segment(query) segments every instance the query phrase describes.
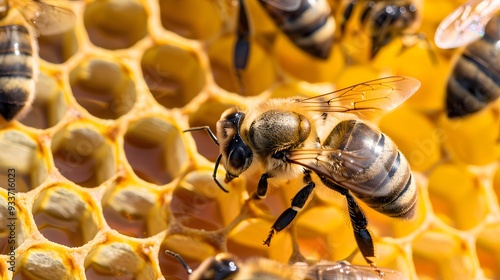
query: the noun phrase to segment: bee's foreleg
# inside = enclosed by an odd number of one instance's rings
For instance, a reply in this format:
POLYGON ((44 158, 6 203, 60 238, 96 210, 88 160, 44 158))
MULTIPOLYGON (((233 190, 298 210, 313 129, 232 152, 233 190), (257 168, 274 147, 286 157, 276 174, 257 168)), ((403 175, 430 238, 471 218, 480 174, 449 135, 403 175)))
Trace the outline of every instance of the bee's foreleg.
POLYGON ((267 173, 263 173, 258 183, 257 190, 252 196, 253 199, 260 200, 265 199, 265 198, 267 194, 268 186, 268 182, 267 180, 272 177, 267 173))
POLYGON ((278 218, 273 225, 269 233, 268 238, 264 241, 264 245, 270 246, 270 243, 274 233, 279 232, 287 227, 293 220, 296 216, 298 212, 302 209, 315 186, 314 182, 311 181, 311 177, 309 173, 305 171, 304 182, 308 184, 302 188, 294 197, 292 200, 291 207, 285 210, 278 218))
POLYGON ((370 233, 367 228, 368 222, 364 213, 350 192, 346 189, 340 186, 329 180, 323 176, 320 176, 321 181, 328 187, 338 192, 346 197, 350 219, 352 224, 355 238, 359 249, 365 259, 373 268, 380 275, 384 274, 378 269, 373 261, 368 258, 371 257, 375 257, 375 252, 374 247, 373 240, 370 233))

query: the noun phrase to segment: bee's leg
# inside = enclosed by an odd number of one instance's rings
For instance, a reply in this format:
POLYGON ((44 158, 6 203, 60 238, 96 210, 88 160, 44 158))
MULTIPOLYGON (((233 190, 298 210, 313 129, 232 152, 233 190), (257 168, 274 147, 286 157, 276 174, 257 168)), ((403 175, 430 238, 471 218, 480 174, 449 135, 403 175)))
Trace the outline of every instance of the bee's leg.
POLYGON ((242 80, 242 71, 246 69, 250 54, 250 36, 251 32, 246 9, 244 1, 240 0, 239 3, 239 8, 238 21, 236 41, 234 48, 233 57, 234 68, 239 85, 242 92, 245 90, 242 80))
POLYGON ((375 264, 369 257, 375 257, 375 252, 374 247, 373 240, 370 233, 367 228, 368 222, 364 213, 350 192, 346 189, 334 183, 323 176, 320 176, 321 181, 328 187, 338 192, 346 197, 348 206, 348 210, 354 233, 355 239, 357 243, 359 249, 367 262, 379 275, 383 275, 383 273, 375 264))
POLYGON ((263 173, 261 177, 258 184, 257 190, 252 196, 253 199, 260 200, 265 199, 265 198, 267 194, 268 186, 268 182, 267 180, 272 177, 267 173, 263 173))
POLYGON ((265 239, 264 244, 269 246, 274 233, 279 232, 287 227, 293 220, 296 216, 298 212, 302 209, 315 186, 311 179, 310 171, 306 171, 304 177, 304 182, 306 185, 296 194, 292 200, 291 207, 285 210, 278 218, 273 225, 266 240, 265 239))
POLYGON ((373 261, 367 257, 375 257, 375 252, 374 247, 373 240, 370 233, 367 229, 368 222, 365 215, 359 206, 355 199, 350 192, 346 191, 345 194, 348 204, 349 215, 351 220, 356 241, 360 250, 362 254, 365 259, 379 275, 383 275, 383 274, 373 261))

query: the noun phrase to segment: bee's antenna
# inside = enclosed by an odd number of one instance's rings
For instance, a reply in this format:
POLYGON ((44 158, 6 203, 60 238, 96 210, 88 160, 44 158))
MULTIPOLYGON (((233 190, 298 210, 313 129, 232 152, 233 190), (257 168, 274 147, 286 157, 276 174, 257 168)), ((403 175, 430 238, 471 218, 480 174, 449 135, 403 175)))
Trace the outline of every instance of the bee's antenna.
POLYGON ((222 157, 222 154, 220 154, 216 160, 214 170, 213 176, 212 176, 215 182, 219 187, 222 190, 227 193, 229 193, 229 191, 224 188, 217 179, 216 175, 220 161, 222 157))
POLYGON ((187 132, 203 130, 207 131, 208 135, 210 136, 214 143, 218 145, 219 147, 219 142, 217 138, 213 132, 211 130, 209 126, 202 126, 200 127, 195 127, 184 130, 183 132, 187 132))
POLYGON ((194 271, 188 266, 188 265, 182 258, 180 255, 174 252, 169 250, 165 250, 165 253, 173 257, 174 257, 183 265, 189 275, 190 274, 194 271))
MULTIPOLYGON (((217 138, 213 132, 211 130, 209 126, 203 126, 199 127, 195 127, 184 130, 184 132, 189 132, 194 131, 205 130, 211 138, 215 144, 216 143, 219 147, 219 143, 217 138)), ((215 182, 220 189, 227 193, 229 193, 229 191, 224 188, 217 179, 216 175, 220 161, 222 157, 221 153, 216 160, 214 170, 213 176, 212 176, 215 182)))

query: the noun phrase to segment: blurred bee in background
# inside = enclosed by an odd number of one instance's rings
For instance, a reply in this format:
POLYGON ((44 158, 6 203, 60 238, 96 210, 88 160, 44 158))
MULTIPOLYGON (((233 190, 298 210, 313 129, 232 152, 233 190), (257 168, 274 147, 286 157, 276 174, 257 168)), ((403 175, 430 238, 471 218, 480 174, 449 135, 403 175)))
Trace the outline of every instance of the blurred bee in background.
POLYGON ((37 34, 30 34, 30 31, 25 26, 16 24, 0 26, 0 113, 6 121, 10 121, 16 118, 20 118, 29 111, 35 96, 35 85, 38 74, 38 47, 33 35, 51 35, 60 33, 73 27, 75 20, 75 15, 71 11, 61 7, 54 6, 44 2, 27 0, 0 0, 0 20, 5 19, 11 9, 16 8, 24 18, 34 27, 37 34))
POLYGON ((418 36, 421 40, 421 34, 416 33, 421 24, 422 16, 421 8, 422 6, 422 0, 343 0, 338 9, 337 15, 339 22, 339 41, 342 41, 347 34, 352 34, 360 40, 353 46, 344 46, 347 50, 347 58, 351 57, 350 52, 357 52, 356 48, 361 49, 368 48, 368 55, 369 59, 375 57, 382 48, 396 38, 401 38, 407 36, 418 36), (361 39, 365 37, 369 37, 366 39, 361 39))
POLYGON ((392 141, 376 128, 359 118, 369 118, 378 113, 397 107, 413 94, 420 86, 420 81, 409 77, 395 76, 370 81, 311 98, 299 99, 270 99, 250 106, 245 112, 238 108, 231 108, 225 111, 217 123, 217 137, 212 133, 209 127, 195 127, 185 131, 206 130, 215 143, 220 146, 220 154, 215 163, 213 178, 222 191, 227 191, 216 178, 217 167, 222 163, 226 170, 225 182, 229 182, 246 172, 250 174, 261 174, 256 191, 253 195, 253 199, 265 199, 268 189, 268 179, 289 179, 302 176, 305 186, 292 198, 291 206, 282 213, 274 223, 264 244, 269 246, 274 234, 288 227, 305 204, 316 185, 312 177, 314 173, 325 186, 343 195, 347 201, 348 211, 358 248, 366 261, 376 269, 374 262, 368 258, 375 257, 374 244, 370 233, 367 228, 368 221, 353 194, 375 210, 390 217, 409 218, 414 216, 417 203, 416 187, 407 161, 392 141))
POLYGON ((498 10, 500 10, 500 0, 469 0, 460 6, 446 17, 440 24, 437 29, 435 35, 435 43, 439 48, 448 49, 464 46, 479 39, 485 35, 485 29, 486 25, 498 10))
POLYGON ((500 95, 500 16, 495 14, 500 8, 500 1, 484 1, 475 0, 466 2, 444 19, 436 31, 435 42, 440 48, 451 48, 466 45, 455 64, 447 84, 446 95, 446 110, 449 118, 463 117, 479 111, 497 99, 500 95))
MULTIPOLYGON (((334 37, 335 27, 335 22, 331 12, 331 8, 326 0, 258 0, 258 1, 277 26, 294 44, 305 52, 318 59, 327 59, 330 53, 334 37)), ((237 33, 237 39, 234 50, 234 67, 237 74, 246 68, 250 53, 250 43, 251 29, 249 21, 249 14, 244 0, 238 0, 239 5, 237 33)))
POLYGON ((181 256, 176 253, 167 250, 165 253, 178 259, 190 276, 189 280, 206 280, 210 279, 215 280, 233 279, 237 280, 256 279, 271 279, 296 280, 309 279, 313 280, 342 279, 382 279, 395 280, 406 279, 400 272, 389 269, 380 269, 384 277, 375 274, 370 266, 361 266, 351 265, 348 261, 330 262, 320 262, 314 265, 310 266, 305 263, 297 263, 290 265, 286 265, 269 259, 261 258, 255 258, 242 262, 235 256, 228 253, 222 253, 204 260, 197 269, 193 271, 182 258, 181 256))

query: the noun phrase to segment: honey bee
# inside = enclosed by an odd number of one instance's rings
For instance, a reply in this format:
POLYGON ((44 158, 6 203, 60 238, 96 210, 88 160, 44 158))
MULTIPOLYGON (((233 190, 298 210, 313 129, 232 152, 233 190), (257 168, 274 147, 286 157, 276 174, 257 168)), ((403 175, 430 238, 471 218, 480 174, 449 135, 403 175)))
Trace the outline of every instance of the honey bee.
POLYGON ((365 34, 370 38, 364 42, 359 42, 359 46, 354 46, 358 48, 364 48, 371 45, 369 52, 369 58, 371 59, 377 55, 381 48, 388 44, 393 40, 399 37, 406 36, 414 36, 421 23, 421 12, 422 0, 344 0, 338 12, 341 12, 339 28, 340 40, 349 32, 354 32, 358 35, 365 34), (357 26, 351 30, 347 30, 349 26, 357 26))
MULTIPOLYGON (((0 113, 7 122, 21 117, 29 111, 35 96, 35 85, 38 74, 38 51, 36 41, 25 26, 21 25, 5 25, 0 27, 0 56, 3 62, 0 67, 0 113)), ((2 0, 0 3, 0 20, 6 18, 11 8, 16 8, 27 21, 33 25, 38 34, 45 35, 53 35, 67 30, 73 27, 75 19, 74 14, 69 10, 39 1, 17 0, 2 0)))
POLYGON ((436 31, 434 40, 436 45, 440 48, 445 49, 455 48, 466 45, 478 40, 485 35, 485 28, 487 24, 493 16, 500 8, 500 0, 469 0, 460 6, 446 17, 439 25, 436 31))
POLYGON ((217 123, 217 137, 207 126, 191 128, 185 131, 205 130, 220 148, 220 154, 215 163, 213 177, 216 183, 224 192, 228 192, 216 178, 216 173, 220 163, 226 168, 225 183, 229 182, 245 173, 261 173, 256 192, 251 196, 257 200, 266 198, 269 179, 289 179, 303 176, 304 187, 292 199, 291 206, 280 215, 273 225, 264 244, 269 246, 274 234, 288 227, 305 204, 316 185, 311 175, 315 174, 325 186, 343 195, 347 201, 348 211, 357 244, 365 260, 376 269, 375 263, 368 258, 376 256, 371 233, 367 229, 368 222, 354 195, 375 210, 390 217, 409 218, 414 216, 417 203, 416 187, 407 161, 393 142, 388 137, 362 118, 373 117, 378 112, 393 109, 410 97, 420 86, 420 82, 414 78, 401 76, 393 76, 366 82, 314 97, 301 99, 269 99, 250 107, 245 111, 238 108, 231 108, 225 111, 217 123))
POLYGON ((313 280, 342 279, 390 279, 396 280, 403 279, 408 279, 399 272, 389 269, 381 269, 383 277, 374 273, 371 267, 351 265, 348 261, 329 262, 323 261, 311 266, 301 262, 290 265, 286 265, 269 259, 261 258, 253 258, 246 261, 242 262, 234 255, 227 253, 220 253, 203 261, 197 269, 193 271, 182 258, 181 256, 171 251, 166 250, 167 254, 178 259, 190 276, 189 280, 205 280, 212 279, 221 280, 228 279, 243 280, 250 279, 303 280, 308 279, 313 280))
MULTIPOLYGON (((331 8, 326 0, 257 0, 267 13, 280 29, 294 44, 305 52, 318 59, 327 59, 329 55, 334 38, 335 26, 335 22, 331 13, 331 8)), ((250 52, 250 47, 249 38, 251 33, 245 1, 239 0, 239 5, 237 35, 237 39, 234 52, 234 67, 237 72, 245 69, 247 64, 250 52)))
POLYGON ((497 99, 500 95, 500 48, 500 15, 493 16, 500 7, 500 1, 469 1, 458 8, 440 24, 436 32, 436 45, 443 48, 451 48, 466 45, 455 64, 451 75, 448 80, 446 91, 446 111, 449 118, 465 117, 484 108, 497 99))

